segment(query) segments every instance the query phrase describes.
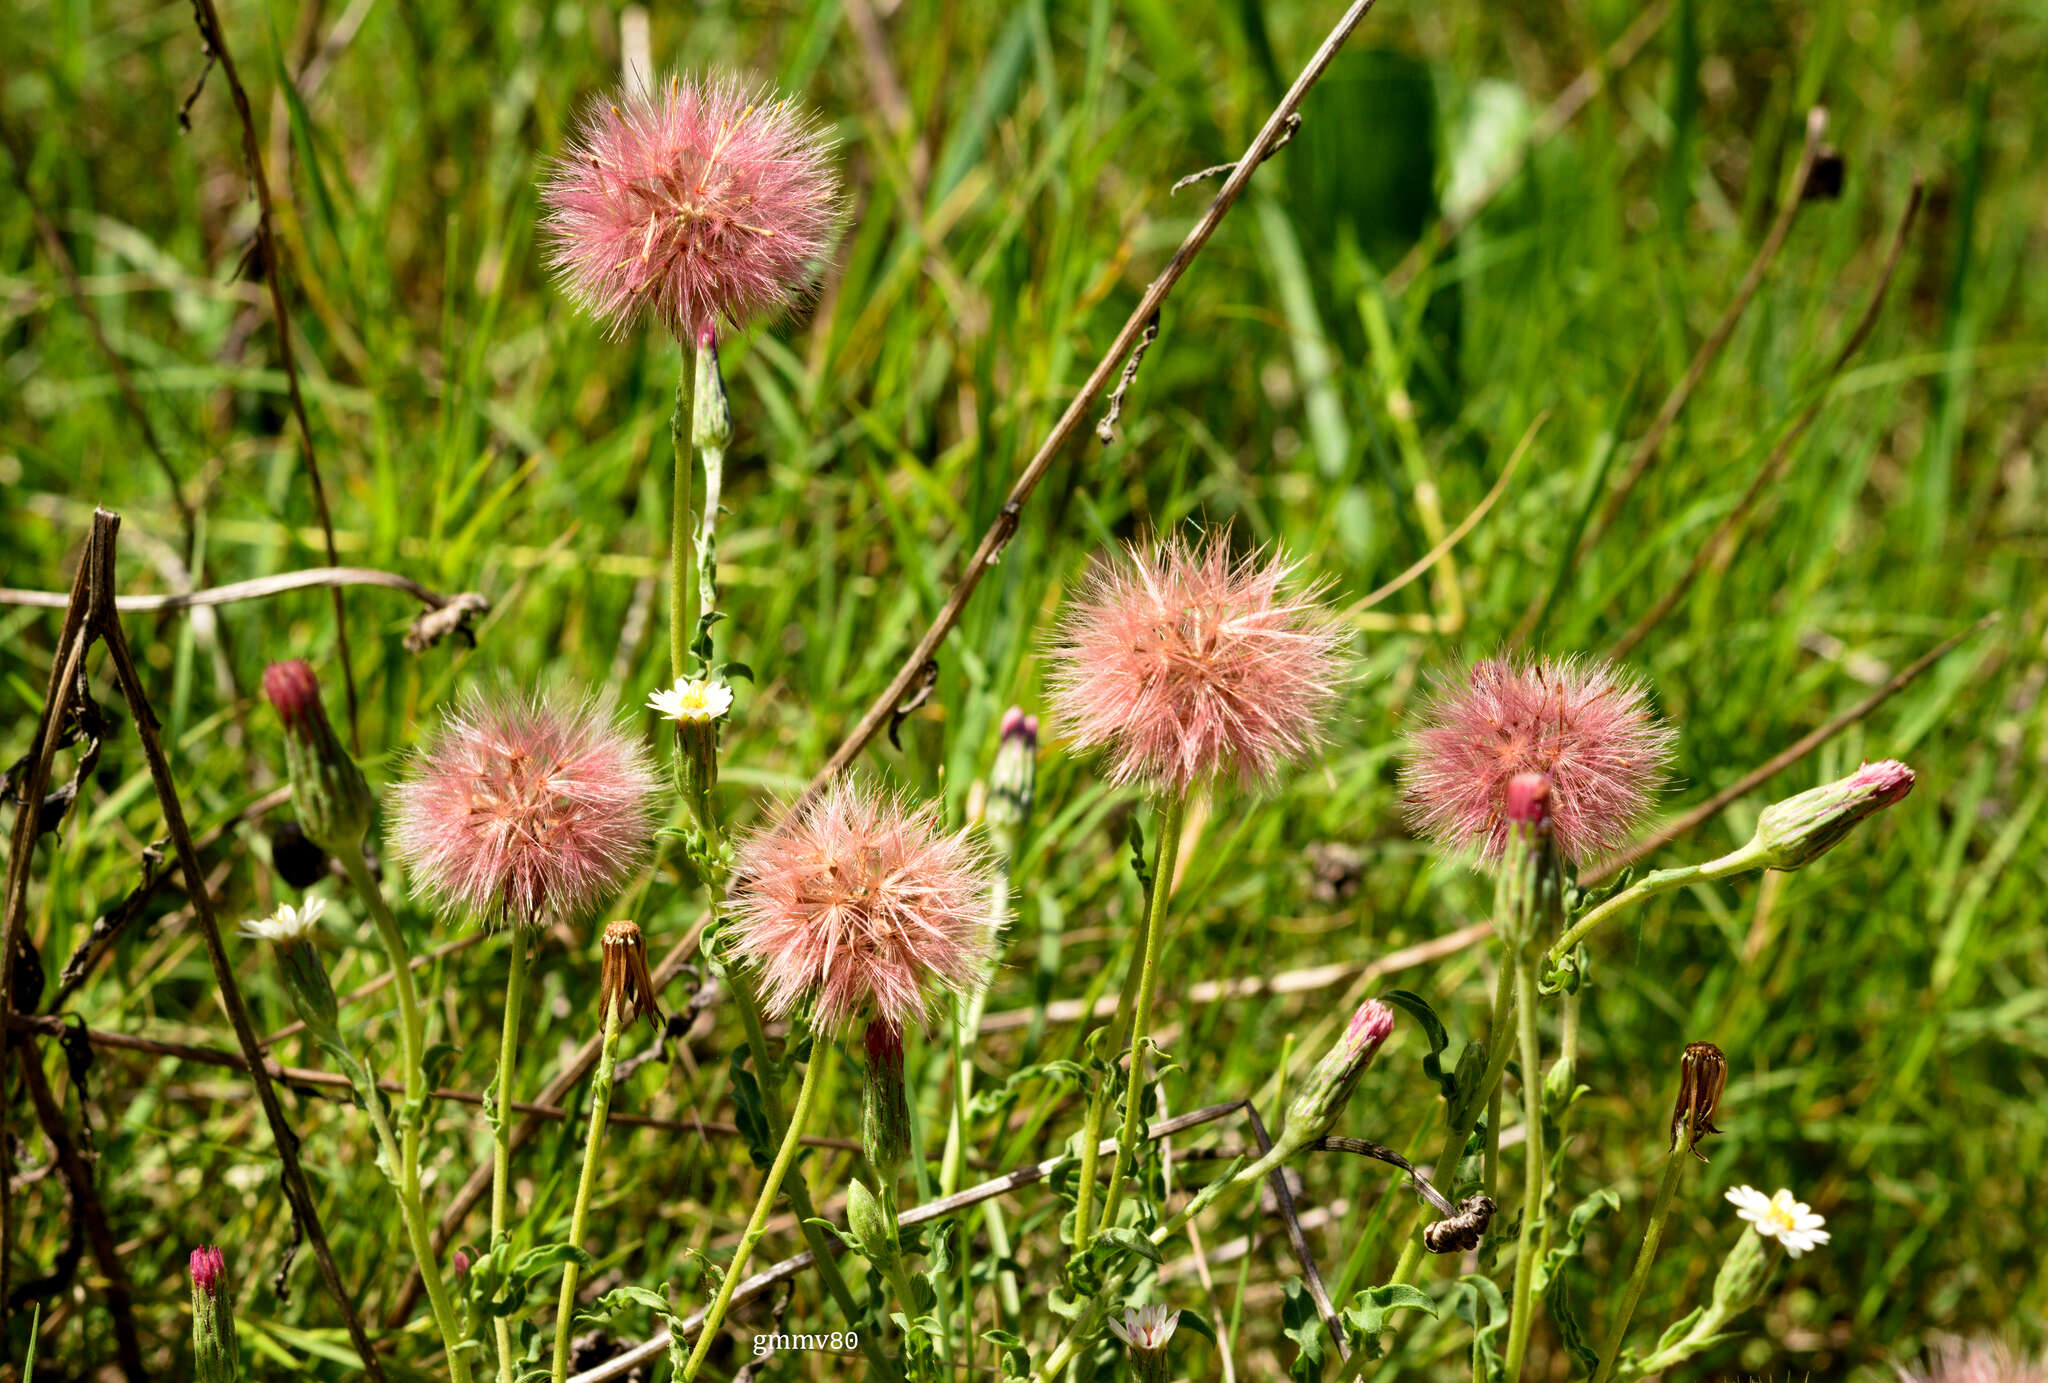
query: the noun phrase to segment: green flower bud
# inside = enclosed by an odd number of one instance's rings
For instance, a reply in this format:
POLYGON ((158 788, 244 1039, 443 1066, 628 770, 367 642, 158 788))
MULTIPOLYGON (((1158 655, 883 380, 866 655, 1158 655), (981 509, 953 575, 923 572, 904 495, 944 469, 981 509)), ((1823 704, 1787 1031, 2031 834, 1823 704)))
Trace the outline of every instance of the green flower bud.
POLYGON ((1027 824, 1033 804, 1038 731, 1038 719, 1013 706, 1005 714, 1001 723, 1001 739, 989 781, 990 789, 986 809, 986 822, 993 832, 1014 835, 1027 824))
POLYGON ((850 1181, 847 1193, 847 1222, 850 1236, 858 1241, 861 1251, 876 1268, 887 1272, 897 1261, 896 1239, 889 1218, 878 1200, 858 1178, 850 1181))
POLYGON ((263 674, 264 690, 283 721, 285 753, 295 803, 306 838, 332 855, 359 849, 370 825, 374 800, 360 770, 340 742, 326 716, 315 674, 307 662, 295 660, 270 665, 263 674))
POLYGON ((191 1251, 189 1265, 193 1310, 194 1376, 198 1383, 239 1383, 241 1376, 239 1345, 223 1253, 217 1246, 205 1246, 191 1251))
POLYGON ((1282 1141, 1293 1151, 1329 1134, 1342 1114, 1359 1081, 1395 1024, 1393 1011, 1376 999, 1368 999, 1355 1011, 1339 1040, 1313 1069, 1289 1105, 1282 1141))
POLYGON ((1762 853, 1764 867, 1784 871, 1801 869, 1829 851, 1847 835, 1856 823, 1908 795, 1915 781, 1914 771, 1896 760, 1863 765, 1855 774, 1770 805, 1760 814, 1751 848, 1762 853))
POLYGON ((901 1028, 883 1018, 870 1019, 863 1034, 867 1061, 862 1106, 862 1137, 864 1150, 871 1167, 886 1184, 892 1184, 910 1155, 910 1124, 904 1073, 904 1057, 901 1028))

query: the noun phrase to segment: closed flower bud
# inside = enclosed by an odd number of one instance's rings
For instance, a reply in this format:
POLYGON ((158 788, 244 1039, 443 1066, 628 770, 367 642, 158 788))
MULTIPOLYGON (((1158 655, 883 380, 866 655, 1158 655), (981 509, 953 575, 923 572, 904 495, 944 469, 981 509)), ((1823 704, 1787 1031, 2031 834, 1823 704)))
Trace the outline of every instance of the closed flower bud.
POLYGON ((1712 1122, 1727 1080, 1727 1061, 1721 1050, 1712 1043, 1694 1042, 1687 1045, 1681 1059, 1681 1085, 1671 1123, 1671 1148, 1677 1149, 1682 1130, 1688 1130, 1688 1147, 1701 1162, 1708 1160, 1698 1147, 1706 1135, 1721 1133, 1712 1122))
POLYGON ((299 907, 281 905, 270 917, 245 921, 240 930, 245 937, 270 943, 278 962, 283 983, 297 1015, 317 1042, 324 1047, 341 1049, 337 1001, 316 944, 317 925, 325 907, 324 899, 312 898, 299 907))
POLYGON ((904 1059, 901 1027, 883 1017, 869 1020, 864 1033, 866 1067, 862 1111, 862 1141, 867 1160, 886 1185, 892 1183, 910 1155, 909 1113, 905 1088, 904 1059))
POLYGON ((239 1344, 234 1322, 230 1289, 223 1252, 216 1246, 204 1246, 190 1252, 189 1267, 193 1309, 194 1376, 198 1383, 239 1383, 241 1375, 239 1344))
POLYGON ((1562 887, 1562 872, 1553 811, 1553 779, 1540 771, 1514 774, 1504 792, 1505 839, 1496 884, 1496 928, 1513 951, 1532 944, 1558 916, 1562 887))
POLYGON ((1283 1140, 1293 1151, 1329 1134, 1342 1114, 1359 1081, 1394 1026, 1394 1012, 1376 999, 1368 999, 1357 1008, 1340 1039, 1312 1070, 1288 1108, 1283 1140))
POLYGON ((1862 766, 1855 774, 1770 805, 1760 814, 1751 848, 1761 852, 1764 867, 1785 871, 1801 869, 1837 845, 1858 822, 1907 796, 1915 782, 1915 772, 1900 762, 1888 760, 1862 766))
POLYGON ((1028 821, 1033 804, 1039 720, 1014 706, 1005 713, 1001 723, 1001 737, 990 779, 990 789, 985 818, 993 831, 1013 835, 1022 830, 1028 821))
POLYGON ((887 1271, 897 1260, 896 1242, 889 1218, 875 1195, 856 1177, 849 1182, 846 1200, 847 1221, 850 1237, 858 1241, 862 1253, 878 1269, 887 1271))
POLYGON ((263 676, 264 690, 283 722, 285 754, 295 804, 306 838, 331 855, 359 849, 369 828, 374 802, 361 772, 339 740, 327 718, 315 674, 307 662, 294 660, 270 665, 263 676))

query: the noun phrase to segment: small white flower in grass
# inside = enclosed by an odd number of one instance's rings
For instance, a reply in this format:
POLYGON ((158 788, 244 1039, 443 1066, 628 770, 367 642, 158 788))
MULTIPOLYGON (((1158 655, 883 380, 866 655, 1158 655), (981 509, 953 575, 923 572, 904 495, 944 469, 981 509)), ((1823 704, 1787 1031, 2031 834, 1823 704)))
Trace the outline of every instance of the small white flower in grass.
POLYGON ((730 686, 723 682, 704 679, 681 679, 671 688, 655 692, 645 704, 679 725, 702 724, 721 718, 729 712, 733 703, 733 694, 730 686))
POLYGON ((306 939, 314 934, 325 907, 325 900, 317 897, 308 900, 300 907, 282 903, 270 917, 245 921, 240 928, 241 934, 252 939, 274 942, 294 942, 306 939))
POLYGON ((1740 1218, 1754 1225, 1759 1234, 1779 1241, 1793 1259, 1831 1239, 1829 1233, 1822 1228, 1826 1220, 1806 1203, 1797 1201, 1789 1190, 1782 1188, 1769 1197, 1746 1184, 1726 1192, 1726 1199, 1736 1206, 1740 1218))
POLYGON ((1112 1317, 1108 1321, 1109 1329, 1124 1343, 1131 1348, 1147 1352, 1163 1350, 1176 1330, 1180 1314, 1177 1308, 1155 1304, 1126 1309, 1122 1324, 1112 1317))

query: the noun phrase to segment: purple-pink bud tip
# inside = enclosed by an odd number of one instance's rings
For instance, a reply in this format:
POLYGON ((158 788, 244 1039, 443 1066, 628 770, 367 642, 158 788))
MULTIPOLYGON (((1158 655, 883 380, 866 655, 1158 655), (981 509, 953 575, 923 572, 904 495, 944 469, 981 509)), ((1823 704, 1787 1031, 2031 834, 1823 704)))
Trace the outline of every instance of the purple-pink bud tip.
POLYGON ((1000 727, 1000 736, 1006 740, 1021 738, 1035 742, 1039 729, 1039 719, 1034 715, 1027 715, 1021 707, 1011 706, 1004 715, 1000 727))
POLYGON ((1376 999, 1367 999, 1356 1010, 1347 1024, 1346 1043, 1355 1050, 1367 1046, 1377 1048, 1392 1031, 1395 1021, 1395 1014, 1388 1006, 1376 999))
POLYGON ((901 1070, 904 1060, 902 1027, 884 1017, 875 1017, 866 1024, 863 1036, 865 1051, 870 1070, 901 1070))
POLYGON ((1896 760, 1885 760, 1876 763, 1864 764, 1851 779, 1852 785, 1874 791, 1873 808, 1886 807, 1902 799, 1911 792, 1917 777, 1911 768, 1896 760))
POLYGON ((317 677, 310 665, 302 659, 270 664, 262 675, 265 693, 289 729, 297 729, 324 715, 317 677))
POLYGON ((216 1293, 225 1275, 225 1265, 223 1252, 217 1246, 203 1246, 190 1251, 189 1269, 193 1286, 198 1290, 209 1295, 216 1293))
POLYGON ((1549 818, 1552 781, 1548 775, 1537 772, 1524 772, 1514 776, 1508 784, 1505 797, 1505 812, 1510 823, 1541 826, 1547 824, 1549 818))
POLYGON ((457 1249, 454 1254, 452 1260, 453 1271, 457 1277, 463 1277, 467 1275, 471 1266, 471 1258, 466 1249, 457 1249))

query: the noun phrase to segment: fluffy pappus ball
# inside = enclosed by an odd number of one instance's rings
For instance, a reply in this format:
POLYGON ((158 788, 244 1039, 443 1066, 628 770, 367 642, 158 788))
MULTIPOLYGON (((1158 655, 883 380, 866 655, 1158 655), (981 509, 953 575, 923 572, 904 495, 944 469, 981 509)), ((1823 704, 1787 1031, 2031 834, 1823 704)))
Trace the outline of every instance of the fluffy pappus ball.
POLYGON ((663 322, 679 340, 691 340, 723 323, 735 327, 784 311, 807 291, 841 220, 841 199, 828 136, 816 120, 787 97, 772 99, 731 76, 670 77, 650 91, 633 87, 592 103, 571 142, 542 181, 549 263, 568 296, 619 334, 648 316, 663 322))
POLYGON ((962 992, 980 978, 993 946, 990 902, 993 866, 967 834, 943 832, 936 804, 915 807, 899 796, 838 780, 780 825, 751 834, 739 846, 731 904, 733 946, 761 977, 766 1008, 784 1017, 808 1001, 819 1027, 839 1032, 858 1019, 878 1017, 899 1028, 927 1019, 939 994, 962 992))
POLYGON ((1415 831, 1448 848, 1473 851, 1490 862, 1500 859, 1509 837, 1511 793, 1519 776, 1538 773, 1549 780, 1546 807, 1549 827, 1561 855, 1575 863, 1625 844, 1651 805, 1670 759, 1674 732, 1653 714, 1642 682, 1604 661, 1573 659, 1491 660, 1479 662, 1431 698, 1409 736, 1402 771, 1406 814, 1415 831))
POLYGON ((398 791, 392 841, 414 888, 446 911, 464 913, 485 923, 536 926, 585 914, 620 886, 648 855, 657 818, 655 769, 644 747, 588 700, 500 691, 473 696, 452 713, 414 755, 398 791))
POLYGON ((1149 549, 1135 547, 1094 567, 1062 619, 1049 682, 1058 726, 1079 745, 1107 750, 1110 779, 1182 794, 1198 781, 1227 776, 1246 788, 1262 787, 1317 748, 1344 674, 1340 652, 1346 638, 1312 591, 1291 590, 1296 565, 1272 553, 1233 556, 1225 533, 1195 544, 1176 537, 1149 549))

